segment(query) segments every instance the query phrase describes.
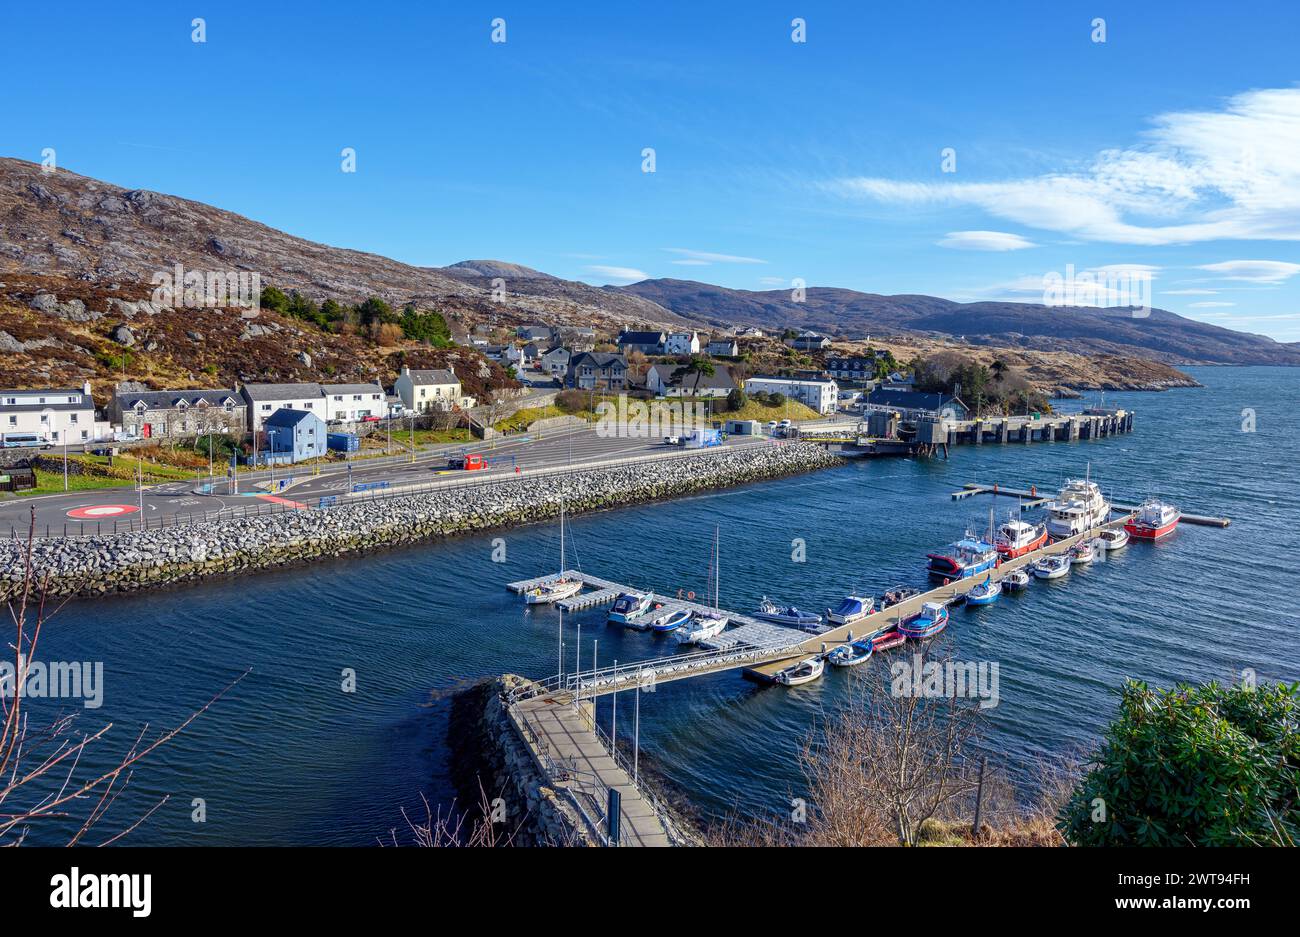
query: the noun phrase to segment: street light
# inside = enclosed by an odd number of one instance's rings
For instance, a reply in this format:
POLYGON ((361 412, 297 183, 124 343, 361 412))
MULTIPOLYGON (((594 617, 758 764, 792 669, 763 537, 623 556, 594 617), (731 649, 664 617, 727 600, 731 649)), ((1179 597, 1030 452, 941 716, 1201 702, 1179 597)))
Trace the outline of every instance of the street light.
POLYGON ((270 490, 275 491, 274 460, 275 446, 274 441, 277 431, 276 429, 271 429, 267 431, 268 439, 268 461, 270 469, 270 490))

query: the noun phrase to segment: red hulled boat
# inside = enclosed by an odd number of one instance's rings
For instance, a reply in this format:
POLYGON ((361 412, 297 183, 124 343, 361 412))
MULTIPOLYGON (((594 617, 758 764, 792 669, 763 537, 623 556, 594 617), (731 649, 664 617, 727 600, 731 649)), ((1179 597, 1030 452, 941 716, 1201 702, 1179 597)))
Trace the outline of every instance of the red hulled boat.
POLYGON ((1173 532, 1180 520, 1181 514, 1178 508, 1155 499, 1150 499, 1142 504, 1136 513, 1125 525, 1125 529, 1133 538, 1147 540, 1158 540, 1173 532))

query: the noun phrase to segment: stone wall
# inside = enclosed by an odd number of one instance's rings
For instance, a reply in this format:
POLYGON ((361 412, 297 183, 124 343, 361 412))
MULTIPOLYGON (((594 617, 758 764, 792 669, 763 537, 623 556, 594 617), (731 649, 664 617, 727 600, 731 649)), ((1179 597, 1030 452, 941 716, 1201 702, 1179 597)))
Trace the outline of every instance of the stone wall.
MULTIPOLYGON (((557 517, 563 502, 569 514, 634 504, 839 465, 843 460, 812 444, 789 444, 781 446, 757 446, 567 474, 520 478, 479 487, 436 489, 430 492, 257 517, 238 518, 75 539, 39 539, 33 546, 33 567, 39 577, 48 574, 51 593, 88 595, 134 590, 328 557, 342 556, 432 538, 517 525, 557 517)), ((0 599, 14 595, 23 579, 25 543, 10 540, 0 542, 0 599)))

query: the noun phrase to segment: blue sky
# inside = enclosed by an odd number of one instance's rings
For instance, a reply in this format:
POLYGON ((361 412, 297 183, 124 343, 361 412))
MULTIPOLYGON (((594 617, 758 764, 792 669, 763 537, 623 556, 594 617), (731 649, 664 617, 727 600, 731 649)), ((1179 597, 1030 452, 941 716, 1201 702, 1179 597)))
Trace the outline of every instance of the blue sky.
POLYGON ((38 161, 51 146, 62 169, 209 202, 303 237, 426 265, 495 257, 593 283, 626 283, 643 276, 695 279, 746 289, 787 288, 793 279, 882 293, 927 293, 959 299, 1041 300, 1043 275, 1075 269, 1138 269, 1152 275, 1153 304, 1204 320, 1297 342, 1300 326, 1300 3, 1115 3, 570 3, 382 3, 202 3, 9 5, 0 18, 6 41, 6 96, 0 154, 38 161), (356 173, 340 171, 344 146, 356 150, 356 173), (495 17, 506 22, 506 43, 490 41, 495 17), (193 43, 191 20, 206 22, 206 43, 193 43), (806 43, 790 39, 796 16, 806 21, 806 43), (956 151, 956 172, 943 172, 944 148, 956 151), (655 150, 655 173, 642 172, 645 147, 655 150), (1097 17, 1105 19, 1105 43, 1092 41, 1097 17))

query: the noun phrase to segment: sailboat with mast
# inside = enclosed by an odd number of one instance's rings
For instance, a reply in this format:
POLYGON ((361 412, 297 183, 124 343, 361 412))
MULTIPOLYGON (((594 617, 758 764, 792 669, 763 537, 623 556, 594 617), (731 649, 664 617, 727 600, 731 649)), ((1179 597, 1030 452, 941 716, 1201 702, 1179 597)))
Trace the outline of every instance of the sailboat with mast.
POLYGON ((583 584, 580 579, 567 577, 565 565, 565 507, 562 502, 560 514, 560 561, 559 576, 555 579, 544 582, 522 593, 527 605, 548 604, 574 596, 581 591, 583 584))
POLYGON ((673 632, 675 639, 682 644, 693 644, 713 638, 724 630, 730 619, 719 611, 720 578, 719 559, 719 530, 715 525, 715 540, 710 575, 713 597, 713 607, 709 610, 698 610, 693 613, 690 620, 673 632))

